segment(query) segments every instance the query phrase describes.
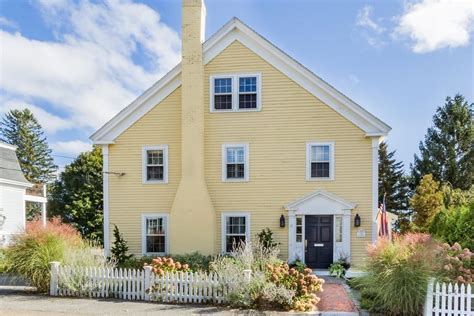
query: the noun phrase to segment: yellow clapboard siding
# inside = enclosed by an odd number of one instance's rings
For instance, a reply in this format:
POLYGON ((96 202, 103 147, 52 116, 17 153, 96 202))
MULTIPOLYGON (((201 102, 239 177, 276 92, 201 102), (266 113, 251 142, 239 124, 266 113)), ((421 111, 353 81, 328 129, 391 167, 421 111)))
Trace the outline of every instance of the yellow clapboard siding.
MULTIPOLYGON (((282 206, 317 189, 324 189, 358 205, 353 213, 359 213, 362 220, 362 227, 367 233, 366 238, 357 238, 352 230, 351 246, 353 264, 361 264, 366 254, 365 247, 370 242, 371 228, 371 167, 372 160, 371 139, 366 137, 363 131, 347 120, 240 43, 236 41, 205 66, 204 91, 205 129, 205 169, 206 181, 216 213, 216 240, 215 251, 219 253, 221 245, 220 219, 222 211, 245 211, 251 213, 251 232, 252 236, 267 226, 273 230, 276 241, 280 243, 282 257, 288 257, 288 229, 279 227, 279 215, 286 214, 282 206), (209 113, 209 75, 234 73, 261 73, 262 83, 262 112, 209 113), (335 141, 335 181, 306 181, 306 143, 313 141, 335 141), (221 182, 221 147, 223 143, 249 143, 250 182, 241 183, 221 182)), ((180 87, 116 139, 116 143, 109 148, 110 171, 127 173, 124 177, 110 177, 110 223, 118 225, 128 241, 131 252, 138 254, 141 250, 141 214, 145 212, 169 212, 171 208, 180 177, 180 87), (141 146, 167 143, 169 147, 169 183, 165 185, 142 185, 141 180, 141 146)), ((183 234, 195 234, 198 243, 199 227, 183 227, 183 234)))

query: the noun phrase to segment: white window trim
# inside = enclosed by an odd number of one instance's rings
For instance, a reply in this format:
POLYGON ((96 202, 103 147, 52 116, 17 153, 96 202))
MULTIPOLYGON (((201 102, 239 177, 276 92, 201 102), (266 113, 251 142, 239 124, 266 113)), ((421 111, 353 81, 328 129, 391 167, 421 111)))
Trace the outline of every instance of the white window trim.
POLYGON ((335 149, 335 142, 308 142, 306 145, 306 181, 331 181, 335 179, 335 153, 334 155, 335 149), (311 177, 311 146, 329 146, 329 154, 330 158, 329 165, 329 177, 314 177, 316 178, 311 177))
POLYGON ((247 143, 237 143, 233 144, 223 144, 222 147, 222 168, 221 166, 222 180, 224 182, 248 182, 249 180, 249 171, 250 167, 249 160, 249 144, 247 143), (244 152, 245 150, 244 157, 245 161, 244 162, 244 178, 242 179, 228 179, 227 176, 227 148, 229 147, 244 147, 244 152))
POLYGON ((167 184, 168 182, 168 145, 155 145, 151 146, 143 146, 142 149, 142 183, 145 184, 167 184), (147 151, 149 150, 163 150, 163 162, 164 166, 163 175, 163 180, 147 180, 147 151))
POLYGON ((215 113, 224 112, 222 113, 235 112, 250 112, 261 111, 261 73, 234 73, 230 74, 218 74, 210 76, 210 89, 209 93, 210 103, 210 112, 215 113), (239 109, 239 77, 256 77, 257 92, 257 107, 254 109, 239 109), (232 109, 226 110, 216 110, 214 107, 214 85, 215 79, 225 79, 232 78, 232 109))
POLYGON ((221 252, 223 253, 227 253, 226 250, 226 218, 229 217, 244 217, 246 218, 245 222, 246 228, 245 237, 246 235, 246 241, 250 241, 250 235, 251 237, 250 228, 250 223, 251 217, 249 212, 231 211, 233 212, 222 212, 221 215, 221 252))
POLYGON ((143 213, 141 216, 142 227, 141 232, 142 230, 142 255, 165 255, 169 253, 169 214, 167 213, 143 213), (154 219, 157 218, 164 218, 165 220, 165 252, 163 253, 151 253, 146 251, 146 236, 147 238, 146 229, 146 223, 147 219, 154 219))

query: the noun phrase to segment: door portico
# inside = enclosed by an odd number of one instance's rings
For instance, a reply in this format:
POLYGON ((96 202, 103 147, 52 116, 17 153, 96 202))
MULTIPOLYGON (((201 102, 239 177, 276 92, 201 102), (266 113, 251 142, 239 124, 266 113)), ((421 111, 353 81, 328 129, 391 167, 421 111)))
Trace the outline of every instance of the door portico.
POLYGON ((332 218, 332 260, 334 261, 340 258, 346 258, 350 261, 351 251, 350 243, 351 235, 351 212, 356 206, 355 204, 348 202, 341 198, 324 190, 317 190, 295 201, 286 205, 285 208, 288 212, 289 222, 289 261, 299 260, 305 263, 306 257, 305 239, 307 241, 306 226, 306 219, 310 216, 317 216, 326 215, 332 218))

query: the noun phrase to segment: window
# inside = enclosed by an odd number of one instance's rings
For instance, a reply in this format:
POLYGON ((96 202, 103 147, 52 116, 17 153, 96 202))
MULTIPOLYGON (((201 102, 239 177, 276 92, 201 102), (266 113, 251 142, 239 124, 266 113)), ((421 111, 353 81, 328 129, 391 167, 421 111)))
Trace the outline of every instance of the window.
POLYGON ((168 242, 167 238, 168 224, 168 214, 143 214, 142 217, 142 254, 166 254, 168 251, 168 242))
POLYGON ((257 109, 257 77, 239 77, 239 109, 257 109))
POLYGON ((256 111, 260 110, 260 101, 261 97, 260 88, 260 74, 234 74, 230 75, 210 76, 210 98, 211 102, 210 106, 211 112, 227 111, 256 111))
POLYGON ((216 78, 214 81, 214 100, 215 110, 232 110, 232 78, 216 78))
POLYGON ((335 216, 335 242, 342 242, 342 217, 340 216, 335 216))
POLYGON ((334 180, 334 143, 307 143, 307 180, 334 180))
POLYGON ((296 217, 296 242, 302 242, 303 240, 303 218, 301 217, 296 217))
POLYGON ((249 177, 248 154, 248 144, 225 144, 222 148, 222 181, 248 181, 249 177))
POLYGON ((222 252, 228 253, 232 251, 234 247, 237 247, 240 243, 244 243, 250 240, 250 215, 247 213, 223 213, 221 221, 222 229, 222 252))
POLYGON ((142 152, 142 177, 143 183, 167 183, 168 171, 167 161, 168 159, 168 149, 167 145, 162 145, 158 146, 149 146, 143 147, 142 152))

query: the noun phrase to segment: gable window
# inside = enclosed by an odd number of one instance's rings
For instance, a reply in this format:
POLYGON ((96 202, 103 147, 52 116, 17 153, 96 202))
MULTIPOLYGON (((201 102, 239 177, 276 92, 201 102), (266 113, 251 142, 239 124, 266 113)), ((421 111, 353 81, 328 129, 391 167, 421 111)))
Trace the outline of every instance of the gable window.
POLYGON ((239 77, 239 109, 257 109, 257 77, 239 77))
POLYGON ((222 150, 222 181, 248 181, 249 168, 248 163, 248 144, 224 144, 222 150))
POLYGON ((260 74, 234 74, 230 75, 210 76, 210 88, 211 112, 228 111, 256 111, 260 110, 261 90, 260 74))
POLYGON ((168 169, 167 163, 168 157, 168 149, 167 145, 161 145, 157 146, 146 146, 142 148, 142 178, 144 184, 151 183, 167 183, 168 169))
POLYGON ((232 78, 215 78, 214 81, 214 105, 216 110, 232 110, 232 78))
POLYGON ((222 252, 228 253, 232 251, 235 247, 237 247, 242 243, 246 243, 250 238, 250 215, 247 213, 223 213, 221 218, 222 232, 222 252))
POLYGON ((307 143, 307 180, 334 180, 334 143, 307 143))
POLYGON ((167 235, 168 227, 168 214, 142 214, 142 254, 166 254, 168 251, 168 245, 167 247, 168 239, 167 235))

